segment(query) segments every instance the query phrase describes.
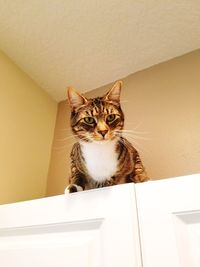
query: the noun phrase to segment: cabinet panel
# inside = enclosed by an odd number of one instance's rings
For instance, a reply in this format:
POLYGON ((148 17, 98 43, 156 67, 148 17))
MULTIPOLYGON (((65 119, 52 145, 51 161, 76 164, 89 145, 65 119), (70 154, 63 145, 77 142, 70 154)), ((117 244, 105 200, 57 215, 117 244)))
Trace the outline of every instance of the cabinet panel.
POLYGON ((47 198, 19 203, 0 206, 0 260, 3 267, 26 267, 24 266, 50 267, 57 266, 62 267, 66 266, 81 267, 108 267, 112 266, 119 267, 123 266, 130 267, 141 267, 141 259, 137 215, 135 200, 135 187, 133 183, 123 185, 104 188, 47 198))
POLYGON ((167 267, 171 266, 176 267, 195 267, 200 266, 200 258, 199 254, 200 246, 200 195, 199 191, 200 185, 200 174, 150 182, 143 184, 137 184, 136 189, 138 216, 140 228, 140 235, 143 260, 143 267, 167 267))

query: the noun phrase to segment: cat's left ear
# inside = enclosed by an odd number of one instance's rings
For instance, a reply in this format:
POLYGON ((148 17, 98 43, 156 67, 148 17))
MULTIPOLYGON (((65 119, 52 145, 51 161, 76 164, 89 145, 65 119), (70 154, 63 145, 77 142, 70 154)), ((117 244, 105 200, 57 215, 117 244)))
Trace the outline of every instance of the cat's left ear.
POLYGON ((74 90, 74 88, 70 87, 68 89, 68 100, 72 110, 77 108, 87 103, 88 101, 84 96, 74 90))
POLYGON ((104 97, 104 99, 108 101, 120 102, 121 86, 122 88, 123 82, 121 81, 117 81, 107 94, 104 97))

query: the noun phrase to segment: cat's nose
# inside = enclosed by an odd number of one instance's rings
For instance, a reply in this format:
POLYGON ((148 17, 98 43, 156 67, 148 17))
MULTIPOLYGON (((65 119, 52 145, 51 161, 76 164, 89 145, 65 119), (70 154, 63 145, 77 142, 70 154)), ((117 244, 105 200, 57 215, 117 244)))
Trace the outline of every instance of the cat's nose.
POLYGON ((108 130, 100 130, 97 132, 103 136, 101 137, 105 137, 106 133, 107 135, 108 130))

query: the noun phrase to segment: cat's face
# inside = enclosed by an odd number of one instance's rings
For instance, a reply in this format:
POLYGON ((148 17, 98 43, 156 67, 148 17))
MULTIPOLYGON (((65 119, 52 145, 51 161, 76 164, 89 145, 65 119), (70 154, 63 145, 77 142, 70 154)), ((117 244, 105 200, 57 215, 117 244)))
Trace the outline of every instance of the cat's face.
POLYGON ((104 96, 91 99, 88 99, 78 93, 71 88, 69 88, 68 93, 68 98, 71 108, 71 124, 72 130, 75 136, 79 139, 86 142, 103 141, 114 140, 120 136, 120 132, 123 128, 124 124, 124 115, 121 109, 120 104, 120 98, 121 86, 122 82, 117 82, 109 92, 104 96))

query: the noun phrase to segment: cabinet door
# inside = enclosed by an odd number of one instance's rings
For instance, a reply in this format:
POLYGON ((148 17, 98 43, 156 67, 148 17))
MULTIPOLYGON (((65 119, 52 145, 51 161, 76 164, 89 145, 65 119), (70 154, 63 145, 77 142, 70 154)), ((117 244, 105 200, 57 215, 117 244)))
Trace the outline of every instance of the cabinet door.
POLYGON ((124 266, 129 267, 141 267, 140 248, 138 234, 138 225, 136 213, 134 184, 123 185, 75 193, 66 196, 64 195, 53 197, 0 206, 0 265, 3 267, 56 267, 54 266, 62 267, 67 266, 72 267, 120 267, 124 266))
POLYGON ((136 185, 136 190, 138 213, 140 228, 140 236, 142 248, 143 263, 143 267, 200 267, 200 174, 194 175, 157 181, 136 185))

